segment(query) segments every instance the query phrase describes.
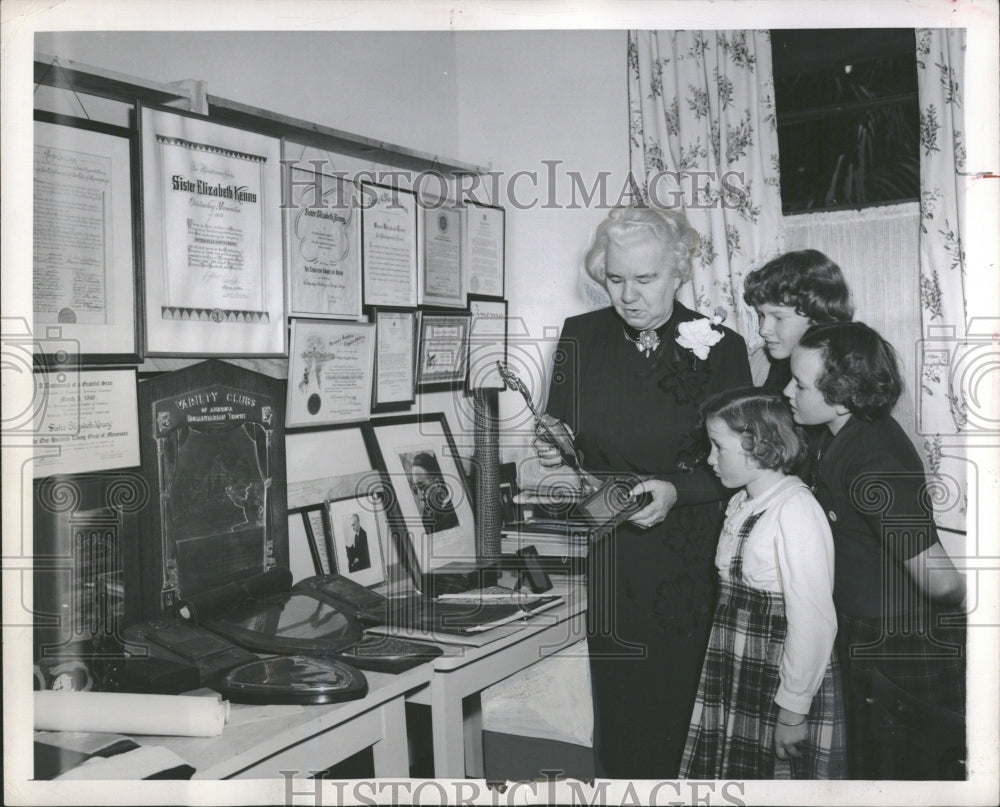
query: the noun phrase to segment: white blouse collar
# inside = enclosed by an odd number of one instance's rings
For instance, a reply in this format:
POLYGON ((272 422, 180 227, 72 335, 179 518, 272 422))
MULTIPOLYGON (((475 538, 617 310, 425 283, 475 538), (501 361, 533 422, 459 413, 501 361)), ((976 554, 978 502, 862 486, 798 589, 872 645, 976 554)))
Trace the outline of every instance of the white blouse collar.
POLYGON ((796 476, 789 475, 780 479, 759 495, 753 498, 748 497, 745 488, 740 490, 730 501, 726 511, 727 516, 739 510, 746 510, 750 513, 756 513, 766 509, 779 494, 794 487, 805 487, 804 483, 796 476))

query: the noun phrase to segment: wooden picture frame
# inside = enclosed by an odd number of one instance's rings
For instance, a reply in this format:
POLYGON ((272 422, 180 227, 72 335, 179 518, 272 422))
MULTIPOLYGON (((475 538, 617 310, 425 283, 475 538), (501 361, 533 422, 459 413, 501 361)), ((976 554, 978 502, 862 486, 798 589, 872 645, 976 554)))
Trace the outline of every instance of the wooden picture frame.
POLYGON ((139 218, 138 161, 137 133, 130 129, 36 110, 34 115, 33 250, 33 322, 37 339, 34 362, 42 367, 65 362, 66 355, 84 364, 137 364, 144 354, 139 218))

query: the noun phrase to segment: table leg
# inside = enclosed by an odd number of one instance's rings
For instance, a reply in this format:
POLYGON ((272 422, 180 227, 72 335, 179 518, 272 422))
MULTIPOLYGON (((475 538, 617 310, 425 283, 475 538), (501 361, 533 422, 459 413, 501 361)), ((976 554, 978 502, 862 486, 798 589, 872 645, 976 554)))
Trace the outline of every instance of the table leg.
POLYGON ((409 778, 409 759, 404 698, 397 698, 381 706, 382 738, 372 746, 374 773, 376 778, 409 778))
POLYGON ((484 767, 483 737, 482 733, 483 727, 481 700, 481 693, 477 692, 467 697, 464 703, 464 717, 463 724, 465 765, 467 776, 471 778, 483 778, 485 774, 484 767))
POLYGON ((465 778, 464 722, 463 717, 462 698, 446 698, 444 680, 447 676, 438 674, 431 681, 431 714, 435 777, 448 779, 465 778))

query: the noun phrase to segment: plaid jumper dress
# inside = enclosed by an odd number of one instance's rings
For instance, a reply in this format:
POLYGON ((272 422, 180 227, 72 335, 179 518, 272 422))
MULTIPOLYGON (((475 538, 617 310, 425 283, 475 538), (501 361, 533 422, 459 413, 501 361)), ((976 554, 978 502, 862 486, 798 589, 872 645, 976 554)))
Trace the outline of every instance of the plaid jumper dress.
POLYGON ((800 755, 797 759, 778 760, 774 752, 774 731, 779 707, 773 701, 780 684, 779 671, 787 628, 783 595, 749 586, 742 582, 743 551, 748 537, 763 512, 750 515, 740 529, 737 547, 730 570, 730 581, 720 581, 720 594, 680 770, 682 779, 831 779, 844 777, 846 762, 843 706, 836 660, 833 654, 808 716, 808 737, 799 747, 800 755))

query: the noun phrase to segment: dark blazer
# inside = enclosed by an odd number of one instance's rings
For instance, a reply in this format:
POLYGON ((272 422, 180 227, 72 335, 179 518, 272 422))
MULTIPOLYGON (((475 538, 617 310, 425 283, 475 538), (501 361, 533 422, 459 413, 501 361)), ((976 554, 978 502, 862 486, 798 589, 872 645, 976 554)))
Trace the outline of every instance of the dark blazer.
POLYGON ((675 301, 673 315, 661 330, 661 346, 651 359, 642 359, 624 337, 622 321, 611 307, 568 318, 564 325, 556 354, 546 412, 568 424, 577 436, 577 446, 583 451, 585 467, 591 471, 628 471, 656 476, 676 485, 679 506, 728 498, 730 494, 704 462, 708 447, 697 409, 702 401, 715 392, 752 384, 744 338, 725 326, 714 326, 723 336, 703 361, 676 342, 680 323, 706 318, 675 301), (635 364, 641 376, 628 374, 630 364, 635 364))

